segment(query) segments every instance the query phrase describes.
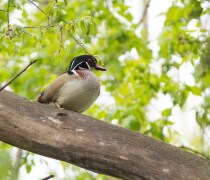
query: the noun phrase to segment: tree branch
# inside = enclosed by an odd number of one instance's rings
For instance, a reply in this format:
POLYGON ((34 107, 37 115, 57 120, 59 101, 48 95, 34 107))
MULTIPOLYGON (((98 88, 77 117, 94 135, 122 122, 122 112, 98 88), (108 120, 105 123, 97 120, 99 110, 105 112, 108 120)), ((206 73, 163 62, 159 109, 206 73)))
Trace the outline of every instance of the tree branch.
POLYGON ((85 48, 83 43, 80 43, 76 38, 71 32, 70 29, 68 32, 70 35, 79 46, 84 50, 86 54, 90 54, 85 48))
POLYGON ((0 94, 0 140, 7 143, 38 154, 71 163, 92 171, 105 174, 124 179, 159 179, 163 180, 172 179, 177 179, 181 180, 188 179, 192 180, 201 179, 205 180, 210 179, 210 161, 204 159, 181 149, 132 131, 116 126, 73 112, 55 108, 54 106, 31 102, 25 99, 4 90, 0 94))
POLYGON ((27 1, 30 2, 32 4, 38 9, 49 19, 55 23, 56 23, 54 19, 49 16, 38 6, 32 1, 30 0, 27 1))
POLYGON ((140 20, 139 23, 140 25, 144 20, 144 19, 147 14, 147 13, 149 6, 151 0, 148 0, 148 1, 144 9, 144 11, 140 20))
POLYGON ((4 89, 10 84, 18 77, 25 71, 33 64, 36 63, 37 60, 34 60, 30 62, 25 68, 12 78, 9 82, 4 85, 5 86, 0 87, 0 92, 4 89))
POLYGON ((8 31, 10 28, 10 15, 9 17, 10 9, 9 11, 10 5, 10 0, 8 0, 7 9, 7 21, 8 31))
POLYGON ((186 146, 183 145, 179 147, 185 150, 193 152, 193 153, 198 155, 208 160, 210 160, 210 157, 198 151, 186 146))
POLYGON ((0 9, 0 11, 5 12, 7 12, 7 10, 0 9))
POLYGON ((11 174, 11 180, 17 180, 18 179, 18 175, 21 164, 21 160, 23 152, 23 150, 22 149, 18 149, 16 155, 15 160, 11 174))
POLYGON ((39 180, 46 180, 50 179, 54 177, 54 175, 50 175, 46 177, 39 180))

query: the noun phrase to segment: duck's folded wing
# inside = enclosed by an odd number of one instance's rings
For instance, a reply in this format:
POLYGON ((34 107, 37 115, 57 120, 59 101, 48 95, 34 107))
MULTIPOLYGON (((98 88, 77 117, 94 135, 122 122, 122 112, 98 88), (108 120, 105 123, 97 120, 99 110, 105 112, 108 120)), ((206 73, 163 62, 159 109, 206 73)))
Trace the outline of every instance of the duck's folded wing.
POLYGON ((67 82, 75 78, 75 77, 74 73, 73 75, 69 75, 68 73, 63 73, 65 74, 60 75, 53 83, 48 86, 46 90, 42 92, 37 101, 41 103, 46 103, 55 102, 57 97, 56 96, 56 95, 59 91, 62 86, 67 82))

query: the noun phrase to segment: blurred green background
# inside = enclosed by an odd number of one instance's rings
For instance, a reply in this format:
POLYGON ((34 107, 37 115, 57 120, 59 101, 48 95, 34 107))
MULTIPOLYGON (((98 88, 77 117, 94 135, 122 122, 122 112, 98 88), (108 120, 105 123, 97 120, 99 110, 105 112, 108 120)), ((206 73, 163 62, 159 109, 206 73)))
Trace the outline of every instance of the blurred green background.
MULTIPOLYGON (((41 92, 60 74, 66 71, 72 58, 88 52, 96 56, 100 62, 107 68, 107 72, 95 72, 102 82, 102 89, 100 97, 96 103, 83 114, 121 126, 177 146, 209 158, 210 144, 210 46, 209 38, 210 26, 210 4, 208 0, 169 0, 165 1, 127 0, 88 1, 80 0, 47 0, 43 1, 15 0, 0 0, 0 85, 4 84, 25 67, 30 61, 37 59, 38 61, 12 83, 7 89, 34 102, 41 92)), ((114 178, 98 174, 58 161, 48 159, 25 151, 21 151, 0 141, 0 180, 13 179, 38 179, 51 174, 55 174, 55 179, 96 180, 110 180, 114 178)))

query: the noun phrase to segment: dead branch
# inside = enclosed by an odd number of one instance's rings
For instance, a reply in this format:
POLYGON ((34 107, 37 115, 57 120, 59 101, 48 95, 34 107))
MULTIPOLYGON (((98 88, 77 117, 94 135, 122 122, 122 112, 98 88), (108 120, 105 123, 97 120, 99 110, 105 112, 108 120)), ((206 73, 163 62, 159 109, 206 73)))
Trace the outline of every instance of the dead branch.
POLYGON ((124 179, 152 179, 162 179, 160 180, 177 179, 182 180, 186 179, 195 180, 199 179, 206 180, 210 179, 210 161, 204 159, 181 149, 132 131, 116 126, 70 111, 58 109, 53 106, 38 103, 37 104, 4 90, 0 92, 0 140, 7 143, 32 152, 45 156, 71 163, 89 170, 100 173, 105 174, 124 179))

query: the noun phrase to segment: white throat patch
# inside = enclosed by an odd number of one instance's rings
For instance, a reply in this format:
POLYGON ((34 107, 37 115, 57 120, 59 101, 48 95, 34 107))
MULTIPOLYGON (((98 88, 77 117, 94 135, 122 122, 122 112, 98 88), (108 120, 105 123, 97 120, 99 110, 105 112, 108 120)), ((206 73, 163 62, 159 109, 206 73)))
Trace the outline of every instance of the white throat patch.
POLYGON ((74 70, 70 70, 75 74, 73 75, 79 76, 79 74, 74 70))

